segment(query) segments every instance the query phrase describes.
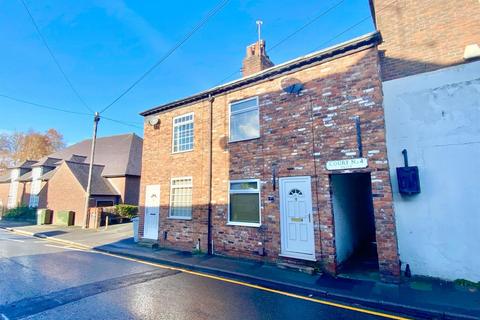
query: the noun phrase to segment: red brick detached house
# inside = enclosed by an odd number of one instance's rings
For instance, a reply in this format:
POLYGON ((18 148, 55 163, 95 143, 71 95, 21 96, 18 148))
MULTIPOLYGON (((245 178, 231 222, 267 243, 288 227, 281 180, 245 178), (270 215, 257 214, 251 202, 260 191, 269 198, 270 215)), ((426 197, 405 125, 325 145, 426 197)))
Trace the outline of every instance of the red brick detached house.
POLYGON ((142 113, 145 118, 144 141, 140 201, 140 235, 145 239, 152 239, 162 246, 191 250, 195 248, 222 255, 320 266, 329 273, 337 273, 352 260, 370 255, 378 256, 378 268, 384 279, 395 279, 400 273, 386 145, 377 46, 380 42, 379 33, 372 33, 339 45, 275 66, 266 55, 264 40, 249 47, 244 61, 243 78, 177 101, 153 108, 142 113))

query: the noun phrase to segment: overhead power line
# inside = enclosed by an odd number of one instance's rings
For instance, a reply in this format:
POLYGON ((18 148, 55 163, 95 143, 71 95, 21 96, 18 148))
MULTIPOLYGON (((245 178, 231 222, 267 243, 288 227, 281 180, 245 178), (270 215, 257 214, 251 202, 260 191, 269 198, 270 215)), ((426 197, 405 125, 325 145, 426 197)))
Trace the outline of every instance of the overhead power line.
POLYGON ((125 125, 126 126, 135 127, 133 128, 143 129, 143 127, 139 125, 134 124, 130 122, 126 122, 111 118, 100 115, 100 118, 114 122, 125 125))
POLYGON ((58 60, 48 44, 48 43, 39 28, 25 0, 20 0, 29 16, 38 34, 46 48, 53 60, 59 70, 63 76, 65 80, 71 89, 80 101, 84 107, 92 113, 94 112, 88 105, 75 88, 69 78, 60 64, 58 60))
MULTIPOLYGON (((297 34, 302 31, 315 22, 319 19, 335 9, 341 5, 346 0, 340 0, 325 10, 322 10, 321 12, 301 26, 274 44, 268 51, 271 52, 273 51, 287 41, 297 34)), ((237 71, 233 72, 224 78, 216 84, 213 86, 217 86, 223 83, 235 75, 241 72, 241 70, 235 70, 237 71)))
MULTIPOLYGON (((34 102, 11 96, 3 94, 0 94, 0 97, 17 102, 30 105, 36 107, 49 110, 66 113, 73 114, 79 116, 86 116, 90 117, 93 115, 90 113, 74 111, 64 108, 53 106, 43 104, 34 102)), ((133 127, 140 129, 144 128, 139 124, 137 125, 131 122, 126 122, 119 120, 102 116, 103 119, 121 124, 128 126, 133 127)))
MULTIPOLYGON (((371 19, 371 15, 369 15, 358 21, 349 27, 328 40, 322 43, 311 52, 313 52, 318 50, 332 41, 336 39, 344 34, 360 25, 370 19, 371 19)), ((389 7, 396 2, 397 2, 397 0, 393 0, 393 1, 384 6, 378 10, 375 11, 378 13, 384 10, 389 7)))
POLYGON ((315 22, 322 17, 341 5, 346 0, 341 0, 337 2, 334 5, 323 11, 294 31, 279 41, 270 48, 269 47, 269 52, 273 51, 285 42, 315 22))
POLYGON ((208 21, 225 7, 229 0, 222 0, 198 23, 194 27, 194 28, 184 35, 182 39, 178 42, 166 53, 152 66, 135 81, 127 88, 116 98, 109 104, 105 108, 100 111, 101 114, 111 107, 129 92, 139 83, 170 56, 180 47, 192 37, 194 33, 204 26, 208 21))
POLYGON ((73 114, 87 116, 91 116, 91 114, 90 113, 75 111, 70 110, 57 107, 53 106, 46 105, 34 102, 33 102, 18 98, 2 94, 0 94, 0 97, 25 104, 35 106, 40 108, 52 110, 61 112, 73 114))
MULTIPOLYGON (((370 19, 371 19, 371 15, 368 15, 342 31, 326 41, 322 43, 311 52, 317 51, 323 47, 327 44, 338 38, 344 34, 360 25, 370 19)), ((319 15, 312 19, 301 27, 293 32, 289 35, 275 44, 272 48, 276 48, 277 47, 291 37, 299 32, 312 23, 319 18, 339 5, 344 1, 340 1, 325 11, 319 14, 319 15)), ((214 85, 216 86, 220 85, 225 81, 229 79, 240 72, 240 70, 237 70, 223 79, 223 80, 214 85)), ((378 13, 384 10, 394 4, 398 0, 393 0, 393 1, 384 6, 376 11, 378 13)), ((268 50, 272 52, 272 49, 268 50)))

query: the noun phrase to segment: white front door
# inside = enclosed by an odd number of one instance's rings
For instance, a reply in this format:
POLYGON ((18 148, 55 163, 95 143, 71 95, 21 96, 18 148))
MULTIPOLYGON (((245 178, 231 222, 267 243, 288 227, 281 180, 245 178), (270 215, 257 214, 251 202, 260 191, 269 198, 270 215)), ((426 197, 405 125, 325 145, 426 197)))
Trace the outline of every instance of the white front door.
POLYGON ((145 201, 144 229, 144 233, 143 237, 149 239, 157 240, 158 238, 159 219, 160 209, 160 185, 147 185, 145 195, 146 196, 145 201))
POLYGON ((280 178, 280 203, 281 225, 281 255, 289 257, 307 260, 315 260, 314 231, 312 213, 311 178, 308 176, 294 177, 280 178))

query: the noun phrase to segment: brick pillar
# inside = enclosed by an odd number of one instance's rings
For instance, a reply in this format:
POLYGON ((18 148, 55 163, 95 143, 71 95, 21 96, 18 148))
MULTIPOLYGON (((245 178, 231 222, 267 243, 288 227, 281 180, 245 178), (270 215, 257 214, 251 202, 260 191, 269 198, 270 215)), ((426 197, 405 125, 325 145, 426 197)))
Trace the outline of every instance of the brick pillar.
POLYGON ((390 182, 389 170, 385 171, 378 171, 374 172, 377 183, 373 183, 372 187, 376 235, 377 249, 380 275, 382 280, 388 282, 398 282, 400 275, 400 267, 394 214, 392 192, 390 182))
POLYGON ((100 226, 101 217, 102 213, 102 208, 98 207, 93 207, 95 208, 89 208, 89 215, 88 224, 88 228, 93 229, 98 229, 100 226))

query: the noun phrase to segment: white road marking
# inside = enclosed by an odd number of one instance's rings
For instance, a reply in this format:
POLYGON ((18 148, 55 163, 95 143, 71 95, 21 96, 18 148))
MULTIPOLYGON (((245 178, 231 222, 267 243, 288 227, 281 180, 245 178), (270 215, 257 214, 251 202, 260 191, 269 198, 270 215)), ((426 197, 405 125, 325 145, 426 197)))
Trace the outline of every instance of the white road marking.
POLYGON ((22 243, 26 241, 17 239, 6 238, 5 240, 18 242, 22 242, 22 243))
POLYGON ((44 245, 50 247, 65 249, 68 250, 81 251, 85 251, 87 250, 77 249, 79 248, 74 248, 67 246, 60 246, 49 244, 44 245))
POLYGON ((47 244, 44 246, 51 247, 64 249, 68 249, 67 248, 63 246, 59 246, 50 244, 47 244))
POLYGON ((87 250, 77 248, 69 247, 64 247, 67 249, 77 251, 81 251, 86 252, 87 250))

